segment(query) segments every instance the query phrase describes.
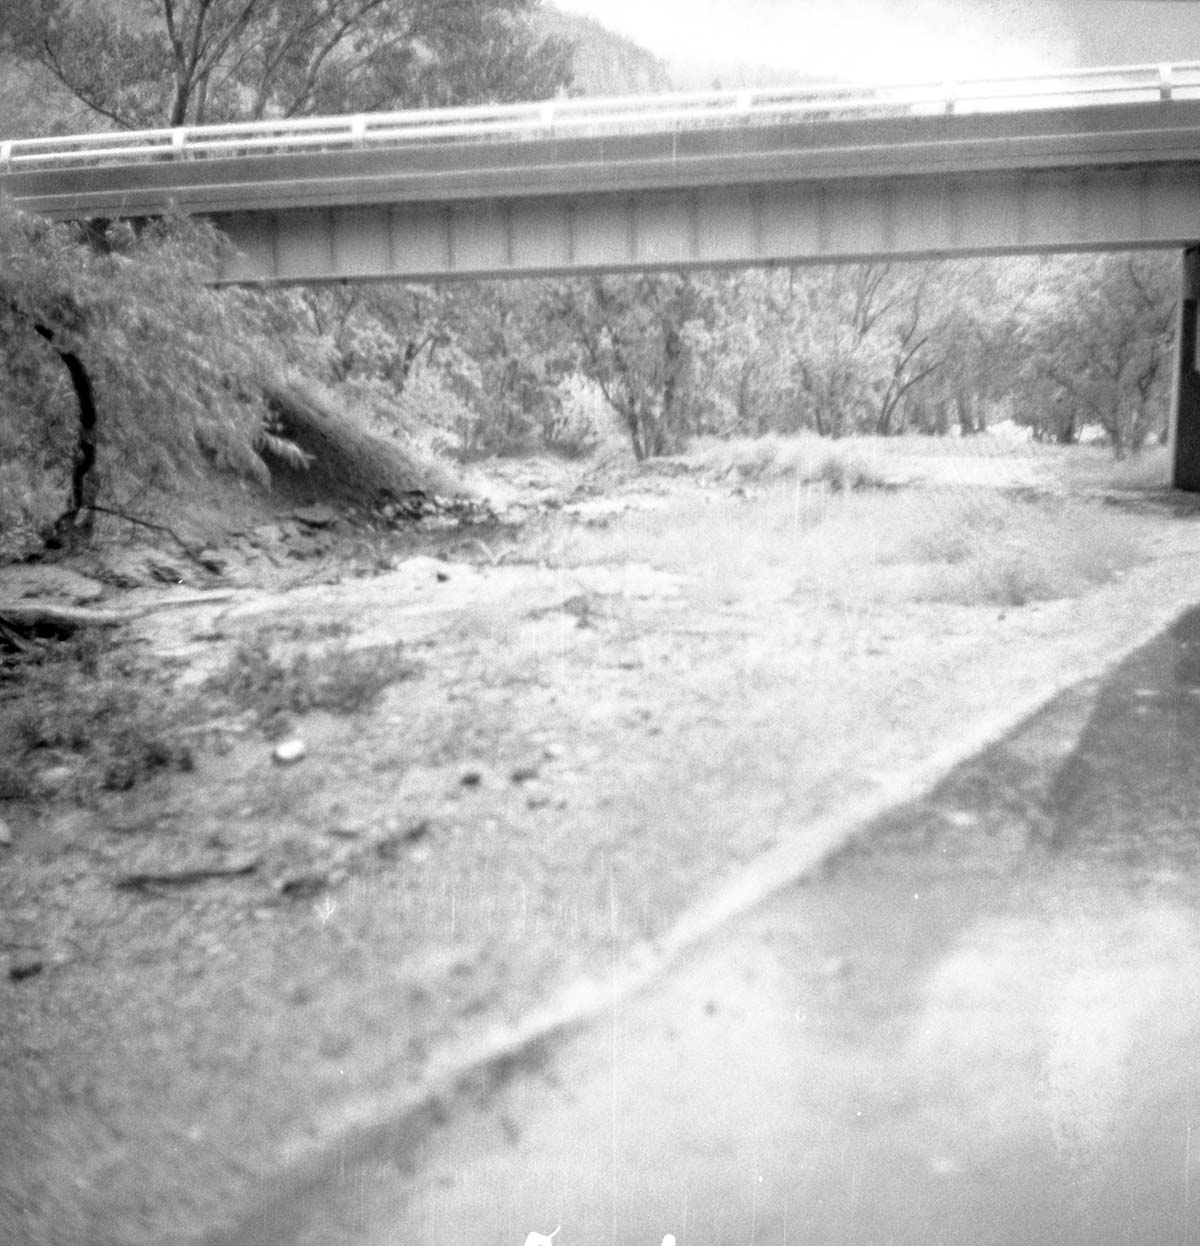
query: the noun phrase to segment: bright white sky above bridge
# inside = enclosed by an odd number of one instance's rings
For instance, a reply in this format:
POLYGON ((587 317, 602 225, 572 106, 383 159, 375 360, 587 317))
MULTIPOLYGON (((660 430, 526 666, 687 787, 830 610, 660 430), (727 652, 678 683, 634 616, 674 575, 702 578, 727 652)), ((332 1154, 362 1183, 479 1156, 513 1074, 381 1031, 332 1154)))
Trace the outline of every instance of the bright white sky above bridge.
POLYGON ((558 8, 588 15, 631 38, 674 65, 743 62, 822 77, 914 78, 1034 72, 1067 64, 1071 47, 1037 0, 1004 0, 997 4, 964 4, 959 0, 575 0, 554 0, 558 8))
POLYGON ((1122 64, 1200 58, 1200 4, 1174 0, 550 0, 559 8, 587 15, 634 40, 666 61, 679 85, 709 86, 705 79, 742 65, 821 78, 916 79, 1029 73, 1088 64, 1122 64))

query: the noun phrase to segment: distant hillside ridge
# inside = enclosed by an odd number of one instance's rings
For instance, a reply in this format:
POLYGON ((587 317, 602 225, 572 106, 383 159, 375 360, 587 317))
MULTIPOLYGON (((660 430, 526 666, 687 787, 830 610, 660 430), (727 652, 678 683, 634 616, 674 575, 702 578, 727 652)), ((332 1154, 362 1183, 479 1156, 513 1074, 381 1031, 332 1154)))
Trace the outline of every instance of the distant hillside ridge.
POLYGON ((533 17, 538 35, 550 35, 566 39, 575 44, 574 79, 572 94, 587 96, 608 96, 665 93, 675 89, 663 61, 633 41, 609 30, 594 19, 565 13, 545 5, 533 17))

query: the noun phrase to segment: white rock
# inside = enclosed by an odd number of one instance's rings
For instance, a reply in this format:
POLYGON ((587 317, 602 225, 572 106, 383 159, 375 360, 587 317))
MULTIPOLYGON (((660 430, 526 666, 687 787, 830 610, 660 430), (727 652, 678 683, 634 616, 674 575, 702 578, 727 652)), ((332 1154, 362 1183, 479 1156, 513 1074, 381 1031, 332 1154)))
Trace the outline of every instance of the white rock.
POLYGON ((302 760, 306 755, 307 750, 305 742, 296 736, 282 741, 276 745, 272 755, 275 762, 281 765, 292 765, 302 760))

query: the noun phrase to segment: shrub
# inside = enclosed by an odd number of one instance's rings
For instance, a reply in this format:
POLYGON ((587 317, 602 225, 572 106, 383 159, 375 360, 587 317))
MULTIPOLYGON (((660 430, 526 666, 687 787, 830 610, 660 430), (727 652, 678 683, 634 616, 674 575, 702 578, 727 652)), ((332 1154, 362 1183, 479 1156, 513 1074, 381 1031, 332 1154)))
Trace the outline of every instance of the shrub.
POLYGON ((276 651, 271 637, 261 635, 238 645, 224 670, 208 681, 207 689, 224 696, 241 710, 252 714, 268 735, 277 736, 287 731, 291 718, 318 709, 345 716, 371 708, 393 682, 414 677, 418 668, 405 654, 401 645, 354 649, 342 645, 318 652, 302 649, 288 656, 276 651))
POLYGON ((183 738, 169 689, 150 672, 138 669, 95 633, 85 633, 47 649, 39 661, 28 661, 8 674, 0 690, 0 799, 37 797, 52 787, 54 792, 84 800, 99 790, 127 790, 158 771, 192 769, 193 757, 183 738), (44 782, 44 777, 57 769, 61 776, 53 785, 44 782))
POLYGON ((881 475, 869 467, 860 457, 851 452, 834 452, 824 458, 817 469, 816 478, 825 481, 834 492, 849 491, 882 487, 885 482, 881 475))
POLYGON ((254 297, 243 292, 215 290, 205 282, 217 255, 218 237, 210 227, 170 220, 148 225, 140 232, 119 224, 98 240, 78 227, 53 224, 17 210, 0 198, 0 377, 7 400, 0 404, 0 443, 6 463, 19 464, 18 495, 7 506, 41 521, 47 482, 59 493, 58 512, 75 516, 108 497, 141 496, 148 485, 170 489, 181 476, 195 476, 210 467, 246 474, 265 483, 268 475, 258 450, 269 436, 267 413, 257 380, 270 353, 260 327, 254 297))
POLYGON ((931 564, 917 595, 926 599, 958 603, 1020 606, 1035 601, 1076 595, 1111 578, 1117 571, 1133 563, 1138 555, 1137 541, 1111 516, 1097 508, 1038 498, 1012 498, 989 494, 952 499, 944 508, 936 525, 924 527, 902 541, 891 559, 931 564))

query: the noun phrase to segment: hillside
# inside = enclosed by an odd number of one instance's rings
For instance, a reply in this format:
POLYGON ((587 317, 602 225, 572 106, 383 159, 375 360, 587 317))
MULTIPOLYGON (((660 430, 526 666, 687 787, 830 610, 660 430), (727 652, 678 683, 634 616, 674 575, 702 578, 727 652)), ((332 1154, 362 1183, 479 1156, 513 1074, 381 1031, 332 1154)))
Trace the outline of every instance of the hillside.
POLYGON ((902 79, 946 71, 957 57, 967 58, 960 75, 1017 72, 1016 65, 1069 68, 1200 59, 1200 5, 1174 0, 943 0, 915 6, 907 0, 811 0, 787 9, 768 0, 714 0, 690 25, 674 30, 651 5, 594 4, 602 19, 620 27, 621 35, 592 26, 603 42, 634 40, 661 62, 662 70, 677 90, 826 81, 836 77, 902 79), (930 70, 931 52, 943 48, 945 70, 930 70), (848 31, 861 22, 867 33, 860 43, 848 31), (893 59, 881 63, 880 32, 888 33, 883 45, 893 59))
POLYGON ((575 93, 587 96, 638 94, 670 91, 674 87, 663 62, 633 41, 611 31, 593 19, 564 13, 547 6, 537 15, 536 24, 541 33, 568 39, 576 44, 575 71, 575 93))

